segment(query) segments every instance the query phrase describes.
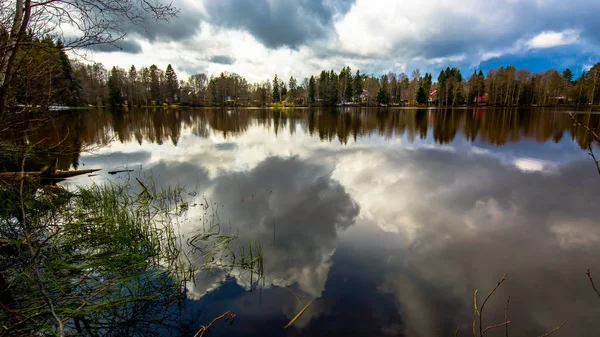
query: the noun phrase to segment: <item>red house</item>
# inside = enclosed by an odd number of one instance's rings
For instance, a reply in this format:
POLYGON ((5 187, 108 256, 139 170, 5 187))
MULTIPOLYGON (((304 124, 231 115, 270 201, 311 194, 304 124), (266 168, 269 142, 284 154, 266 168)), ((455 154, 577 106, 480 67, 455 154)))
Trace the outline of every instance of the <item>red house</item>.
POLYGON ((484 94, 480 96, 475 98, 475 103, 480 104, 487 104, 487 94, 484 94))

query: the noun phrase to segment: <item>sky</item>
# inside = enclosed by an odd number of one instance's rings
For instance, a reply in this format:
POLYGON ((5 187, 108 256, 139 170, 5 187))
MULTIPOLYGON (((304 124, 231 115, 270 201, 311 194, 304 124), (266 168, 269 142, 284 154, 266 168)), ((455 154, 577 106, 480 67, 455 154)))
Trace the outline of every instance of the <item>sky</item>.
POLYGON ((168 22, 151 22, 146 28, 132 27, 118 47, 104 46, 87 53, 87 60, 103 63, 106 67, 119 66, 124 68, 155 65, 163 69, 171 63, 181 80, 195 73, 217 74, 224 71, 238 73, 252 82, 268 80, 276 74, 286 79, 292 76, 300 79, 317 74, 323 69, 340 70, 344 65, 368 74, 381 75, 391 71, 410 75, 417 67, 421 73, 432 72, 435 80, 441 68, 457 66, 467 75, 475 69, 490 69, 510 64, 533 71, 570 68, 576 75, 600 60, 600 22, 596 17, 600 10, 600 1, 594 0, 289 0, 174 0, 173 4, 180 10, 178 16, 168 22))

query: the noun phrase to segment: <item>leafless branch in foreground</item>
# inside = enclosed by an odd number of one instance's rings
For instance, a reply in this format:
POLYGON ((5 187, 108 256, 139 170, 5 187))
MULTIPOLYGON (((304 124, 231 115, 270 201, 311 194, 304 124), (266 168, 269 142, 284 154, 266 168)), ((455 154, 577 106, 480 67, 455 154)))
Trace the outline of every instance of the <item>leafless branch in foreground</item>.
POLYGON ((504 322, 496 325, 490 326, 484 329, 482 333, 483 334, 487 331, 492 329, 499 328, 503 326, 508 326, 509 323, 510 325, 510 321, 506 321, 504 322))
POLYGON ((214 324, 220 320, 223 319, 227 322, 229 321, 232 325, 234 321, 236 316, 232 313, 229 310, 221 315, 215 318, 206 326, 201 326, 197 333, 193 336, 196 337, 202 337, 212 326, 214 324))
POLYGON ((473 302, 474 304, 474 310, 472 322, 472 329, 473 337, 477 337, 476 330, 476 319, 479 313, 478 309, 477 308, 477 296, 478 290, 477 288, 474 292, 473 302))
POLYGON ((591 268, 587 268, 586 273, 591 284, 593 289, 600 298, 600 293, 596 287, 591 274, 590 269, 591 268))
MULTIPOLYGON (((600 142, 600 136, 593 130, 576 119, 575 115, 573 113, 569 113, 570 118, 574 121, 574 125, 579 127, 583 127, 597 142, 600 142)), ((588 145, 588 153, 592 158, 593 159, 599 174, 600 174, 600 160, 596 158, 593 149, 591 141, 588 145)))
POLYGON ((565 325, 566 321, 563 321, 561 325, 557 327, 548 333, 540 336, 538 337, 547 337, 558 331, 560 329, 565 325))
MULTIPOLYGON (((484 337, 484 335, 487 331, 498 328, 505 326, 505 333, 506 337, 509 337, 508 325, 512 322, 508 320, 508 311, 511 298, 509 295, 505 305, 504 322, 496 325, 492 325, 485 328, 481 325, 482 321, 483 310, 485 305, 488 300, 495 292, 506 279, 506 274, 504 274, 501 279, 495 287, 489 293, 479 309, 478 310, 477 303, 477 298, 478 290, 475 290, 473 298, 474 311, 473 315, 472 328, 473 336, 478 337, 476 332, 477 320, 477 316, 479 316, 479 323, 480 337, 484 337)), ((558 331, 560 329, 565 325, 566 321, 563 321, 561 325, 557 327, 548 333, 538 337, 547 337, 558 331)), ((600 296, 600 292, 596 288, 591 277, 590 272, 588 268, 586 275, 587 274, 589 278, 596 293, 600 296)), ((458 328, 454 336, 456 337, 458 333, 458 328)))
MULTIPOLYGON (((509 295, 505 306, 505 322, 508 322, 508 310, 510 301, 510 297, 509 295)), ((509 335, 508 328, 508 323, 506 326, 505 332, 506 337, 510 336, 509 335)))
POLYGON ((482 316, 485 305, 489 299, 493 294, 500 286, 506 279, 506 274, 504 274, 501 279, 497 284, 490 292, 485 299, 479 311, 479 324, 480 336, 484 337, 483 336, 486 330, 490 329, 489 328, 485 328, 487 329, 483 330, 482 316))

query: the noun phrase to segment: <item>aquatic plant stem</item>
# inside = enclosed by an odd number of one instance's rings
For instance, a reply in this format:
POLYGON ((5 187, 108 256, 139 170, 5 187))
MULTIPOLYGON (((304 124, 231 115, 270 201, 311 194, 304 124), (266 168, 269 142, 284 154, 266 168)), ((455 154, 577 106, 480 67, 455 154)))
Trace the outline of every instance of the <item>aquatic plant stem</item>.
MULTIPOLYGON (((65 335, 64 328, 64 324, 58 315, 56 314, 53 303, 51 299, 45 290, 41 277, 38 260, 39 255, 38 252, 42 249, 43 245, 39 247, 37 252, 33 249, 33 245, 31 241, 31 234, 28 230, 28 225, 26 220, 26 216, 23 193, 25 179, 22 178, 20 182, 19 193, 21 217, 21 224, 25 233, 26 242, 30 253, 32 257, 32 266, 37 285, 49 308, 52 315, 59 325, 59 336, 64 337, 65 335)), ((21 163, 21 173, 23 178, 25 170, 25 164, 26 156, 24 153, 21 163)), ((57 229, 56 233, 58 233, 57 229)))

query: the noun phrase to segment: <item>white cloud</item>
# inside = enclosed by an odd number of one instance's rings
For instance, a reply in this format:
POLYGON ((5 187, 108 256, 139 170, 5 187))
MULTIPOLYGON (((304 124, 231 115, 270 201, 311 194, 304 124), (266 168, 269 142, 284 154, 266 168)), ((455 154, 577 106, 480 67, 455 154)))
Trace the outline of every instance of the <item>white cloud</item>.
POLYGON ((580 35, 579 31, 572 29, 568 29, 560 32, 552 31, 545 31, 540 33, 528 41, 527 44, 528 47, 534 49, 549 48, 576 43, 579 39, 580 35))
MULTIPOLYGON (((442 67, 451 66, 466 67, 509 54, 519 54, 553 47, 576 44, 578 49, 574 53, 583 50, 599 37, 594 35, 595 20, 588 19, 585 14, 600 9, 600 2, 589 0, 573 0, 574 4, 568 6, 554 0, 542 2, 535 0, 491 0, 483 2, 476 0, 455 1, 447 0, 428 0, 420 2, 405 0, 356 0, 343 11, 333 11, 330 19, 323 29, 332 33, 304 38, 294 35, 299 42, 293 49, 284 45, 267 47, 264 41, 283 40, 268 27, 279 27, 283 24, 278 16, 262 15, 259 20, 273 20, 277 22, 261 24, 249 16, 243 25, 232 26, 226 22, 216 22, 206 1, 178 0, 199 15, 185 18, 187 27, 197 26, 198 30, 175 41, 149 40, 139 34, 131 37, 141 45, 143 52, 138 54, 94 52, 94 60, 103 62, 109 68, 115 65, 123 67, 135 66, 148 66, 154 63, 163 68, 171 62, 182 79, 196 72, 218 73, 222 71, 237 72, 252 82, 270 79, 277 73, 282 79, 294 75, 297 79, 317 74, 323 69, 339 69, 347 64, 366 73, 381 74, 389 71, 408 72, 420 67, 421 72, 437 72, 442 67), (224 56, 236 61, 230 65, 209 62, 212 56, 224 56), (577 26, 571 25, 577 17, 577 26)), ((327 7, 335 7, 342 1, 330 0, 327 7)), ((172 21, 173 26, 180 24, 177 19, 172 21)), ((593 54, 600 51, 591 48, 593 54)), ((187 28, 184 32, 194 31, 187 28)))

